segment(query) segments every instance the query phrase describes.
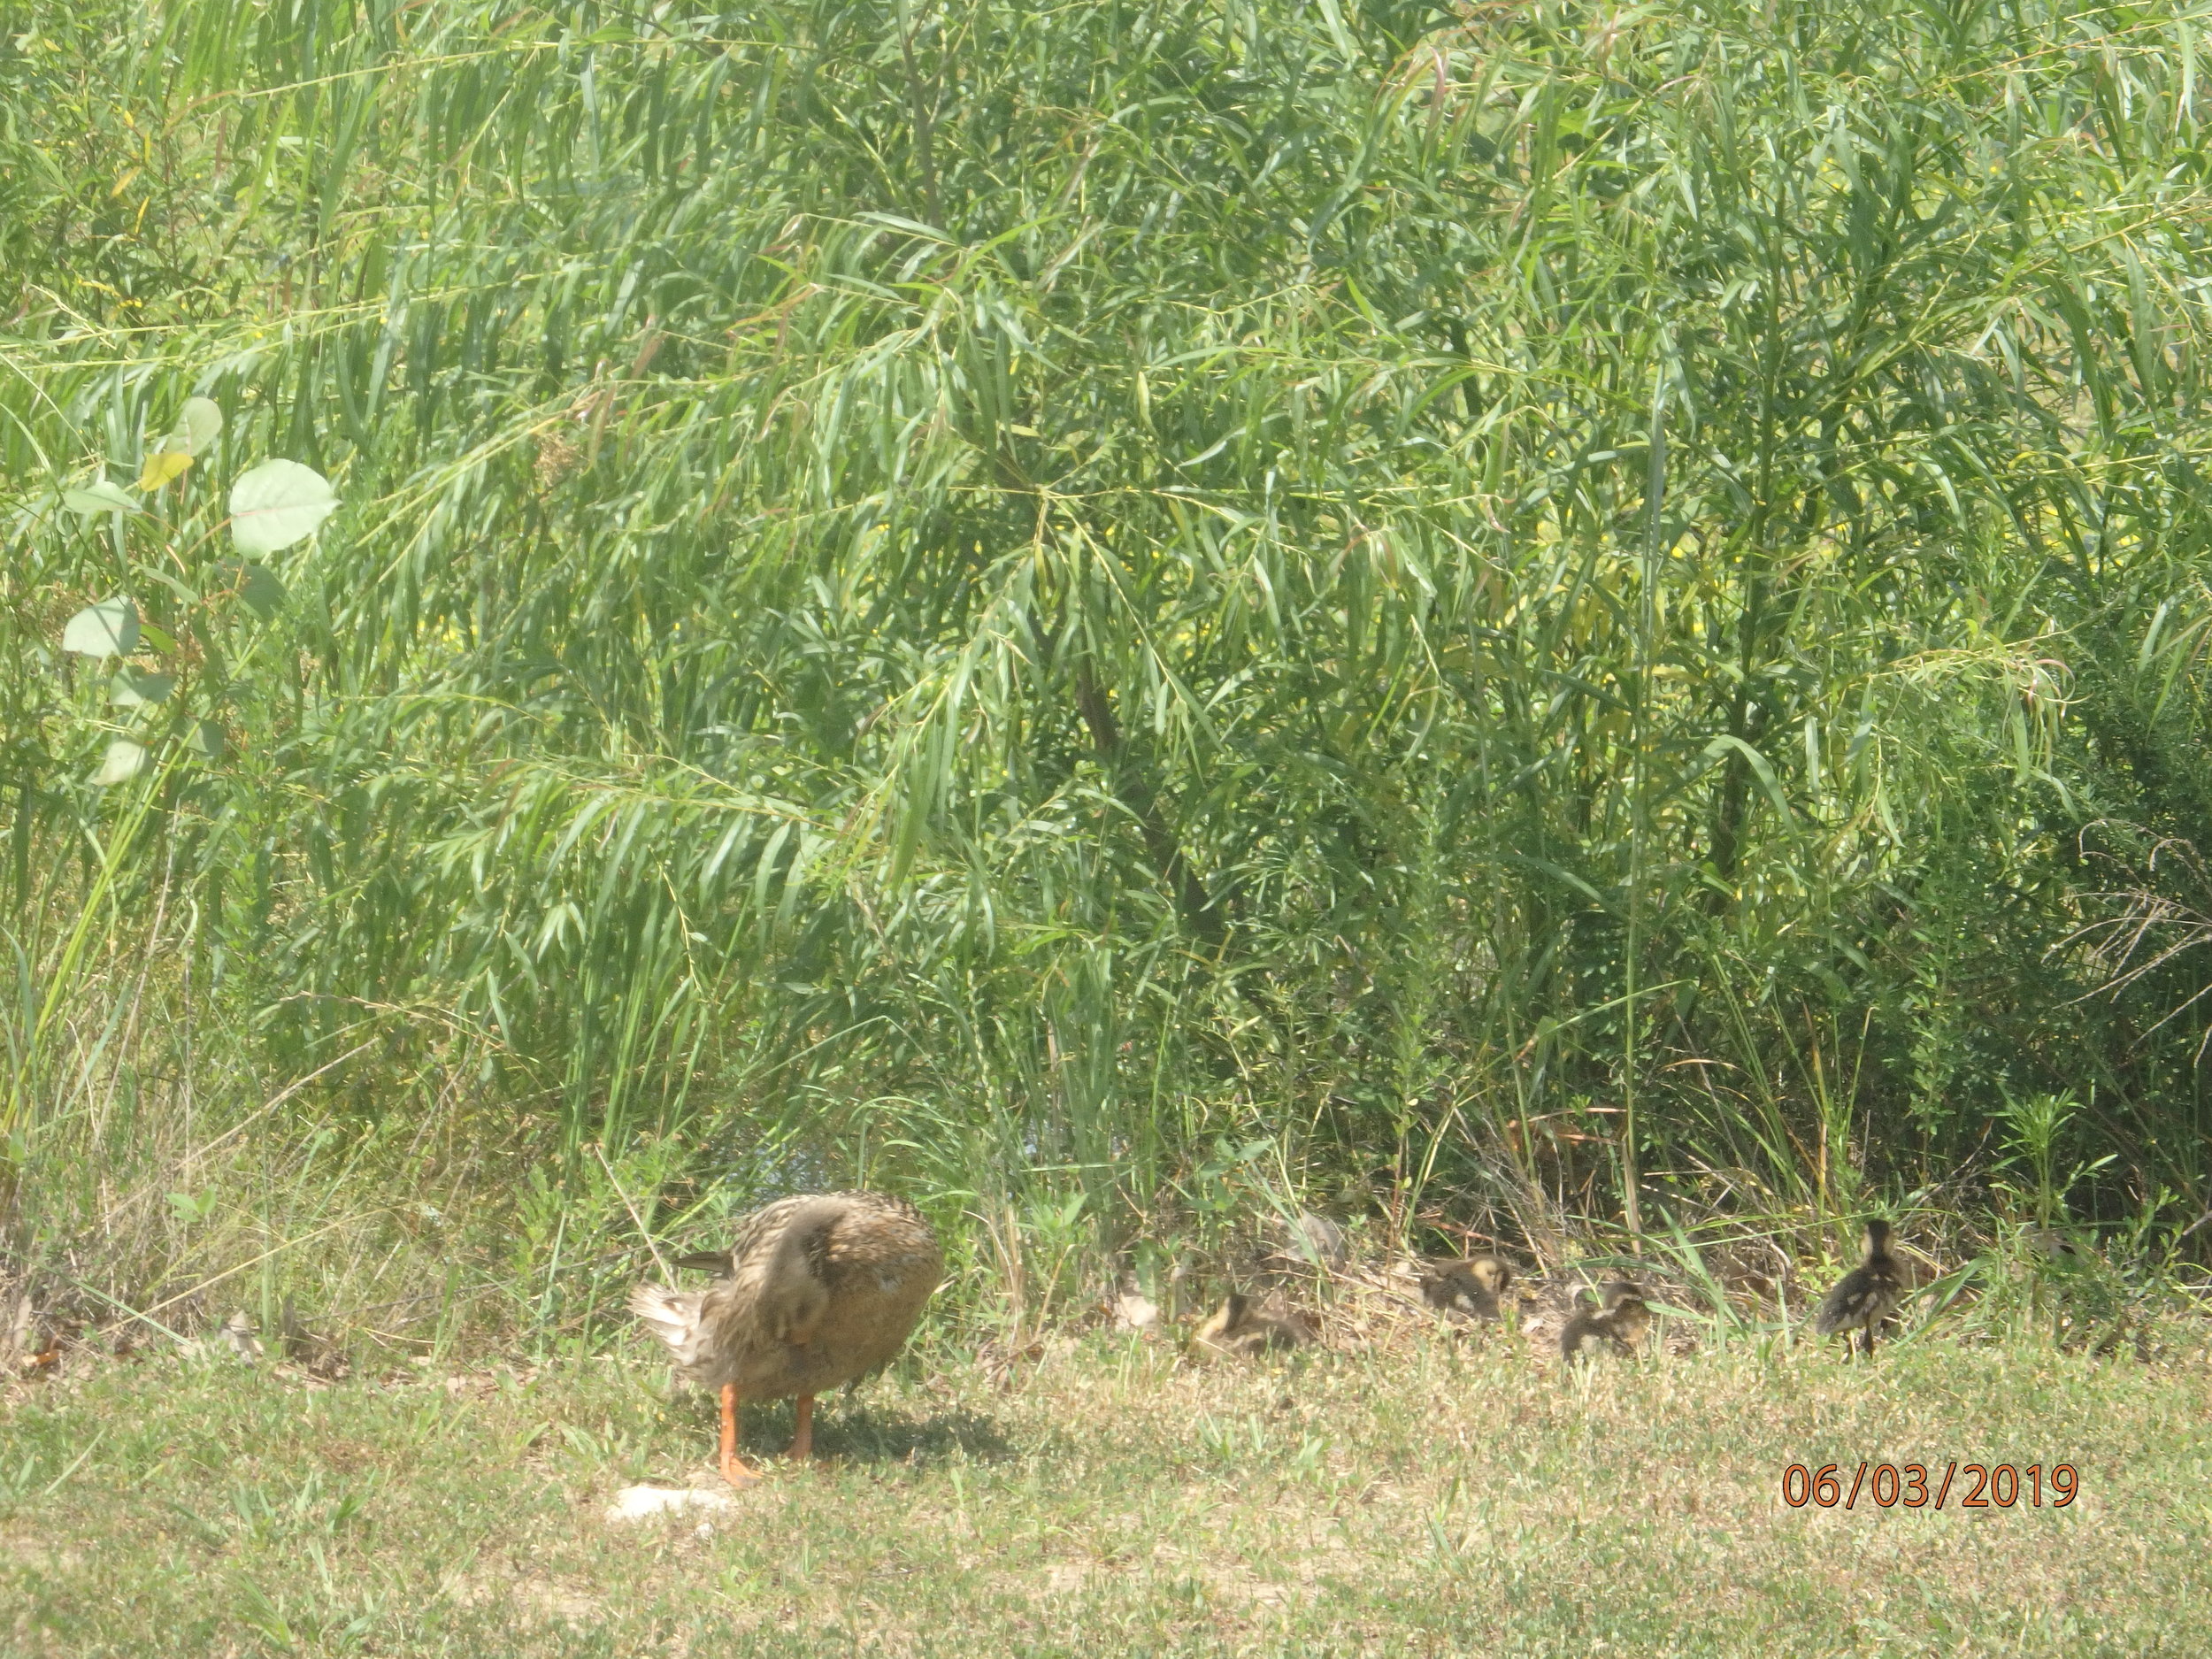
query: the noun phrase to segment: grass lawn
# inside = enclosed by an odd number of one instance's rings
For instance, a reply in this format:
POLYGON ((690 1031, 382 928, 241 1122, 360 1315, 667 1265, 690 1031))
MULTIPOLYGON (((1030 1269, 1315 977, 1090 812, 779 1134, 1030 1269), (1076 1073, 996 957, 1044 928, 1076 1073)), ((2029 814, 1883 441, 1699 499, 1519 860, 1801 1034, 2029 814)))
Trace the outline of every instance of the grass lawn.
POLYGON ((611 1524, 603 1512, 627 1483, 710 1484, 713 1411, 638 1348, 538 1369, 318 1384, 209 1357, 92 1363, 14 1390, 0 1410, 0 1650, 12 1655, 949 1654, 2204 1654, 2212 1651, 2212 1475, 2205 1366, 2070 1358, 2040 1348, 1904 1344, 1863 1368, 1809 1350, 1723 1352, 1609 1368, 1578 1385, 1495 1337, 1263 1367, 1193 1367, 1128 1338, 1091 1335, 1007 1368, 941 1352, 822 1408, 815 1471, 782 1465, 788 1408, 748 1412, 745 1445, 772 1475, 703 1528, 696 1515, 611 1524), (1784 1467, 1884 1459, 1941 1466, 1953 1460, 2078 1467, 2079 1495, 2069 1507, 1962 1509, 1962 1479, 1943 1509, 1786 1507, 1784 1467))

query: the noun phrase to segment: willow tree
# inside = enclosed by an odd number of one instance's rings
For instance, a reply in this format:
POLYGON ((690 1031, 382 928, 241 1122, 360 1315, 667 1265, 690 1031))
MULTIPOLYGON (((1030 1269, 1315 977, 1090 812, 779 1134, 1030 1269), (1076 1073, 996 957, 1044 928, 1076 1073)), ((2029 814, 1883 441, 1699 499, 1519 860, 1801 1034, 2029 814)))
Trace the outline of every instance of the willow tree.
MULTIPOLYGON (((2095 913, 2077 831, 2140 806, 2117 710, 2190 719, 2199 628, 2202 168, 2192 12, 2181 5, 1601 5, 785 4, 731 10, 172 2, 37 12, 5 75, 57 113, 54 131, 10 128, 4 717, 18 949, 50 961, 91 880, 83 837, 150 811, 120 879, 191 895, 193 938, 278 1054, 326 1061, 378 1022, 401 1047, 457 1043, 509 1098, 589 1137, 689 1125, 726 1164, 794 1135, 812 1158, 895 1157, 953 1183, 1074 1182, 1102 1209, 1195 1202, 1257 1132, 1310 1176, 1373 1169, 1638 1218, 1640 1193, 1839 1201, 1863 1178, 1943 1166, 1979 1142, 2004 1088, 2089 1082, 2139 1182, 2196 1183, 2203 1103, 2186 1043, 2093 1000, 2110 964, 2055 949, 2095 913), (222 747, 117 784, 82 781, 120 726, 165 755, 181 732, 54 669, 57 617, 117 593, 167 640, 132 672, 220 672, 222 747), (272 455, 326 474, 343 506, 280 564, 283 605, 239 644, 201 625, 233 477, 272 455), (88 520, 62 492, 129 484, 189 396, 212 399, 227 424, 191 472, 88 520)), ((36 990, 12 1015, 17 1068, 35 1065, 36 990)), ((2166 833, 2205 821, 2185 790, 2166 833)))

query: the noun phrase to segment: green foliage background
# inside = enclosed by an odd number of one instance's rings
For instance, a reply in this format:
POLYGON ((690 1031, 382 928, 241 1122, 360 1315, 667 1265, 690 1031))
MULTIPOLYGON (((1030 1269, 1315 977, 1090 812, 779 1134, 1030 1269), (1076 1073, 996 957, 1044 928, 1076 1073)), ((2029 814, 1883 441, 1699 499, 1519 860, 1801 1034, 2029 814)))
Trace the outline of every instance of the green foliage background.
POLYGON ((2200 7, 1945 2, 1440 5, 1360 0, 801 0, 739 8, 17 0, 0 42, 0 889, 15 990, 5 1009, 9 1165, 57 1206, 120 1119, 84 1091, 150 1100, 183 1037, 260 1079, 304 1076, 349 1133, 465 1098, 471 1134, 514 1133, 533 1156, 673 1148, 657 1179, 896 1179, 964 1203, 1080 1192, 1110 1240, 1205 1207, 1239 1166, 1325 1197, 1383 1165, 1441 1211, 1841 1210, 1874 1191, 1971 1190, 2007 1156, 2009 1102, 2070 1092, 2061 1164, 2095 1163, 2079 1202, 2185 1225, 2208 1202, 2200 968, 2207 838, 2205 204, 2200 7), (317 540, 272 559, 288 596, 265 622, 218 593, 228 480, 271 455, 316 466, 343 498, 317 540), (171 704, 128 711, 56 646, 67 615, 119 592, 160 632, 138 664, 180 677, 171 704), (58 495, 98 472, 125 484, 195 392, 226 411, 220 442, 136 517, 80 518, 58 495), (126 727, 163 762, 124 786, 84 781, 126 727), (197 718, 225 729, 219 760, 182 746, 197 718))

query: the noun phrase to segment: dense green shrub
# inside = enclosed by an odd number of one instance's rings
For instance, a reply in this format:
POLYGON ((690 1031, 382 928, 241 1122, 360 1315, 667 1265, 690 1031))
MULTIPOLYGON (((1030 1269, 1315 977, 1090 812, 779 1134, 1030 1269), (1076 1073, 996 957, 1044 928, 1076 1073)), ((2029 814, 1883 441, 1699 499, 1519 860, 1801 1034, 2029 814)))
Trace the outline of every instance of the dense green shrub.
POLYGON ((7 1014, 13 1158, 60 1134, 88 1028, 61 1009, 150 936, 256 1062, 325 1079, 365 1119, 433 1071, 583 1143, 682 1137, 695 1175, 901 1170, 940 1192, 1082 1191, 1116 1233, 1269 1169, 1325 1195, 1384 1166, 1457 1204, 1529 1201, 1648 1221, 1654 1202, 1842 1206, 1863 1187, 1978 1181, 2007 1155, 2009 1100, 2071 1092, 2086 1202, 2188 1219, 2207 1202, 2195 848, 2212 849, 2204 674, 2203 134, 2193 15, 2178 5, 1187 4, 767 4, 731 11, 423 4, 32 4, 0 46, 1 388, 0 826, 21 991, 7 1014), (316 540, 271 559, 287 596, 267 620, 218 596, 228 485, 271 455, 319 468, 343 499, 316 540), (105 674, 55 649, 73 611, 121 592, 150 625, 138 667, 179 677, 168 703, 111 709, 105 674), (222 438, 130 517, 63 505, 96 472, 127 487, 191 394, 223 410, 222 438), (123 727, 157 762, 126 784, 85 782, 123 727))

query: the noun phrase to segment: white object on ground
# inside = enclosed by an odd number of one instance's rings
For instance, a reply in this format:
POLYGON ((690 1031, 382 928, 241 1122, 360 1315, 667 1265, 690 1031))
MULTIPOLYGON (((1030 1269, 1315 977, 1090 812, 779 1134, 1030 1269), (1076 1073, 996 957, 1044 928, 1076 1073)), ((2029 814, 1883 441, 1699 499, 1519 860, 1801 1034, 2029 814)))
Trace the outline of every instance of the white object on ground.
POLYGON ((1160 1325, 1160 1314, 1156 1304, 1141 1294, 1125 1291, 1118 1295, 1116 1302, 1116 1327, 1148 1334, 1156 1334, 1160 1325))
POLYGON ((727 1494, 693 1488, 668 1488, 640 1484, 622 1489, 605 1513, 609 1522, 640 1520, 654 1515, 695 1509, 719 1511, 736 1508, 736 1501, 727 1494))

